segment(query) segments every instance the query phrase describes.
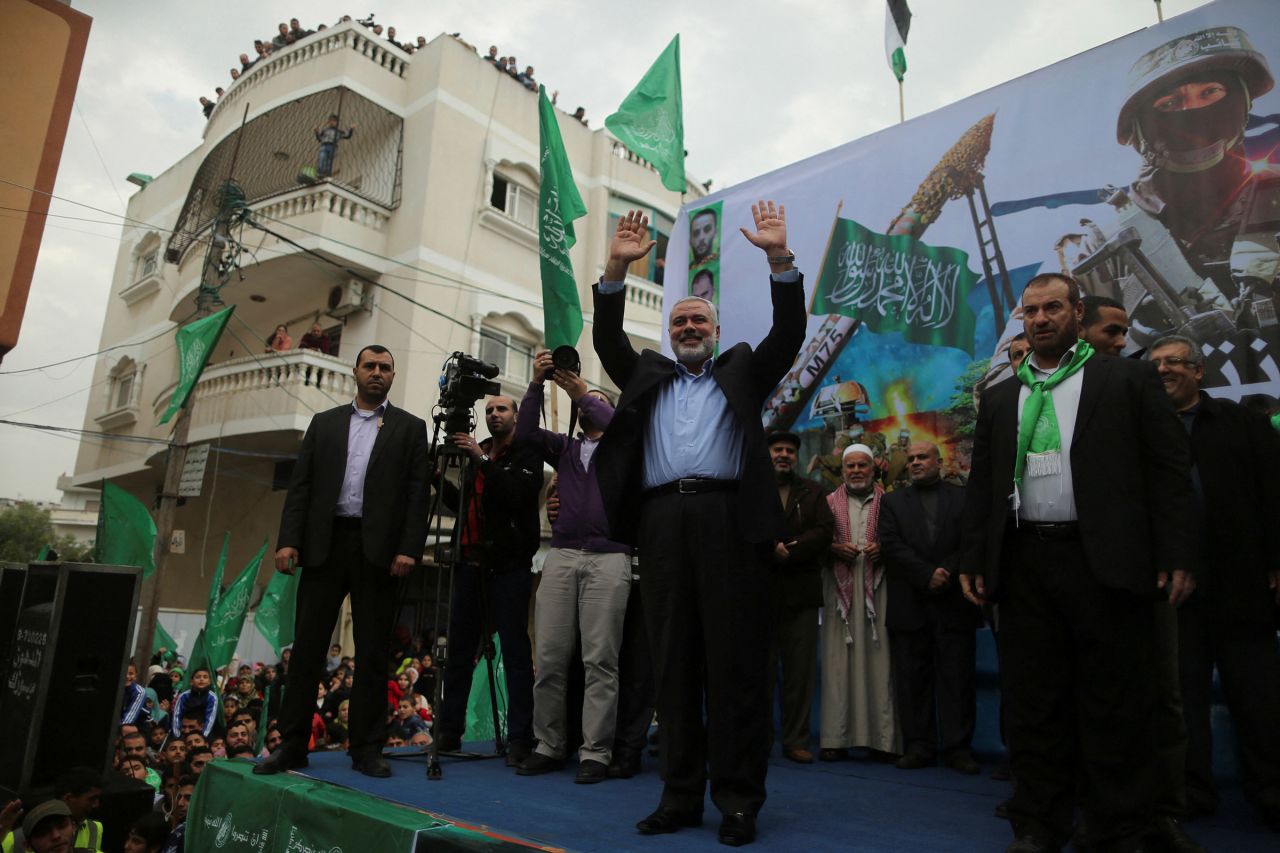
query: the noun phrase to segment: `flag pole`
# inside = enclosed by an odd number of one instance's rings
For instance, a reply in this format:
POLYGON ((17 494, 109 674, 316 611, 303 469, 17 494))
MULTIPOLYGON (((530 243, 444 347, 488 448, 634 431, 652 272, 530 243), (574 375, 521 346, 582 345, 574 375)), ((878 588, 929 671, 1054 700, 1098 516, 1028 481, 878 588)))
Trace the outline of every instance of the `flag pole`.
MULTIPOLYGON (((825 247, 822 256, 822 260, 818 269, 818 278, 815 280, 820 283, 822 271, 826 267, 827 256, 834 238, 834 233, 838 223, 843 204, 843 198, 838 203, 825 247)), ((813 312, 813 302, 816 298, 818 289, 815 285, 808 309, 808 312, 811 316, 813 312)))
POLYGON ((1163 16, 1161 0, 1155 0, 1155 4, 1157 9, 1158 22, 1163 23, 1163 16))
POLYGON ((903 82, 900 78, 898 81, 899 107, 900 117, 900 123, 905 122, 904 91, 904 86, 903 82))

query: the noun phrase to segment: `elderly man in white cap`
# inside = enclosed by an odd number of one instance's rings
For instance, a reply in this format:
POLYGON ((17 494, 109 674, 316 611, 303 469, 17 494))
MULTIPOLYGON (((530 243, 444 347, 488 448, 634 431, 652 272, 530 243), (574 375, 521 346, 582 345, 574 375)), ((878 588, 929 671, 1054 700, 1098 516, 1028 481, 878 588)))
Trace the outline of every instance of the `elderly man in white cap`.
POLYGON ((874 758, 887 759, 901 751, 893 704, 889 639, 885 621, 887 590, 882 583, 884 571, 877 534, 877 519, 884 490, 875 480, 875 454, 866 444, 852 444, 842 454, 843 486, 827 497, 836 524, 830 552, 832 564, 823 571, 822 674, 820 721, 820 760, 833 761, 847 758, 849 747, 866 747, 874 758))

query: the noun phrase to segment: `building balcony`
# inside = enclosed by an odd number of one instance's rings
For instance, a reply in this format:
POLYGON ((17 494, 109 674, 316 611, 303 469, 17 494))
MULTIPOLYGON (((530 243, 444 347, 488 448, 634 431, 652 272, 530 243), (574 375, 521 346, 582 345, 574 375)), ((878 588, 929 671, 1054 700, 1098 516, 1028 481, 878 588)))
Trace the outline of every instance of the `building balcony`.
POLYGON ((292 46, 260 59, 225 90, 205 126, 205 139, 216 139, 234 130, 241 122, 246 104, 251 102, 253 111, 268 109, 281 99, 293 99, 301 91, 341 78, 353 78, 367 85, 395 85, 404 78, 410 62, 408 55, 354 22, 346 22, 313 34, 292 46))
MULTIPOLYGON (((355 393, 355 381, 350 364, 312 350, 293 350, 285 352, 246 356, 207 366, 196 387, 189 431, 189 442, 196 443, 221 438, 279 433, 293 433, 284 437, 294 442, 306 429, 314 414, 351 400, 355 393)), ((176 387, 170 386, 159 395, 152 408, 157 421, 167 406, 176 387)))

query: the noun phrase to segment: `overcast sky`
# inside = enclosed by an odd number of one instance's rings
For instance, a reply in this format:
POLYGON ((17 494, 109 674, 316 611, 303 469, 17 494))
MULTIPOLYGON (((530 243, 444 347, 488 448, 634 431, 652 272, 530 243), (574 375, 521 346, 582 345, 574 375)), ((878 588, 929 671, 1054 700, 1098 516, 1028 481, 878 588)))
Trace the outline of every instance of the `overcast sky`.
MULTIPOLYGON (((116 217, 135 188, 123 180, 131 172, 158 174, 199 144, 203 119, 196 99, 229 82, 228 70, 255 39, 271 35, 277 23, 298 14, 306 27, 371 12, 405 38, 454 31, 483 50, 491 43, 535 68, 540 81, 561 92, 561 106, 584 106, 593 127, 599 127, 675 33, 681 36, 688 173, 720 189, 890 126, 898 120, 897 91, 883 53, 884 0, 650 0, 645 4, 571 0, 380 2, 356 6, 347 0, 179 2, 168 0, 76 0, 71 4, 94 19, 54 194, 109 212, 54 200, 50 213, 69 218, 49 217, 18 347, 0 364, 0 418, 82 428, 92 380, 94 358, 29 374, 3 375, 97 350, 121 230, 116 217)), ((910 0, 914 16, 907 46, 906 104, 908 119, 1156 23, 1154 0, 910 0)), ((77 440, 0 424, 0 497, 57 500, 56 477, 73 469, 77 440)), ((1195 0, 1164 0, 1166 19, 1204 4, 1195 0)), ((6 66, 3 85, 20 84, 20 71, 6 66)))

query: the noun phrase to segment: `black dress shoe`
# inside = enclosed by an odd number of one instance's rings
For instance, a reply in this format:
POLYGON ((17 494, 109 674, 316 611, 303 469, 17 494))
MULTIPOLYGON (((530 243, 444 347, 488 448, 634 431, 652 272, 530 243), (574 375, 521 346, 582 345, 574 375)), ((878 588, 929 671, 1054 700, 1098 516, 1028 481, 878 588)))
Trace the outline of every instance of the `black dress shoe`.
POLYGON ((1178 820, 1169 816, 1157 817, 1154 823, 1155 835, 1168 853, 1205 853, 1205 849, 1191 838, 1185 831, 1178 820))
POLYGON ((895 761, 895 767, 899 769, 908 770, 921 769, 933 766, 935 762, 930 757, 918 752, 907 752, 895 761))
POLYGON ((515 768, 518 767, 531 757, 534 752, 533 745, 529 740, 518 739, 510 741, 507 748, 507 752, 505 758, 505 763, 507 767, 515 768))
POLYGON ((295 769, 307 768, 309 762, 305 753, 299 753, 288 748, 280 747, 254 766, 252 772, 258 775, 270 775, 295 769))
POLYGON ((1018 836, 1006 849, 1004 853, 1055 853, 1061 848, 1052 845, 1037 836, 1031 835, 1018 836))
POLYGON ((392 775, 389 764, 379 751, 372 751, 351 757, 353 769, 367 776, 375 778, 386 778, 392 775))
POLYGON ((607 769, 608 777, 629 779, 641 771, 641 756, 637 753, 615 753, 607 769))
POLYGON ((535 751, 522 762, 516 766, 516 775, 529 776, 534 776, 556 771, 564 768, 564 760, 556 759, 535 751))
POLYGON ((591 759, 581 760, 574 782, 578 784, 592 784, 602 782, 608 778, 608 766, 602 762, 591 759))
POLYGON ((980 766, 968 751, 954 753, 948 760, 948 766, 955 771, 967 775, 977 775, 982 771, 980 766))
POLYGON ((741 846, 752 843, 756 838, 756 827, 754 815, 738 812, 736 813, 726 813, 723 817, 719 830, 719 842, 729 846, 741 846))
POLYGON ((636 824, 637 830, 642 834, 648 835, 672 833, 682 828, 701 826, 703 814, 699 811, 695 812, 683 812, 660 805, 656 811, 636 824))

